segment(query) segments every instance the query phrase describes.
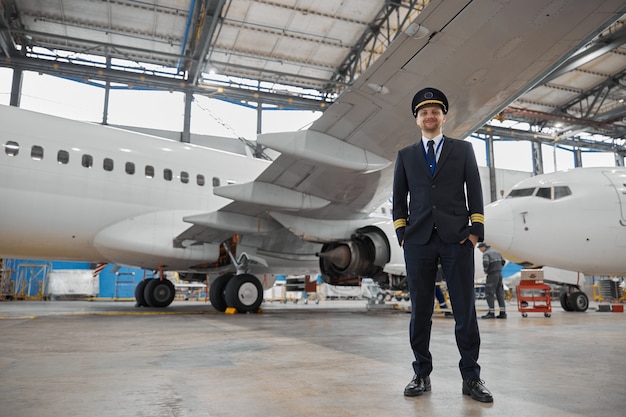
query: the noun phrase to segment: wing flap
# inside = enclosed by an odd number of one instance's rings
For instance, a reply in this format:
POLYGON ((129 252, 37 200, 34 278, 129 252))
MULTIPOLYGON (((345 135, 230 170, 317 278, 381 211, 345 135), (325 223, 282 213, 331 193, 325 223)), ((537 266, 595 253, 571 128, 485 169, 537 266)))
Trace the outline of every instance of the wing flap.
POLYGON ((198 214, 184 217, 182 220, 193 225, 174 238, 174 247, 186 247, 198 243, 211 243, 218 244, 227 240, 236 234, 264 234, 274 232, 282 227, 268 215, 247 215, 236 212, 215 211, 214 212, 198 214))
POLYGON ((309 194, 290 189, 279 185, 259 181, 255 181, 250 183, 228 185, 214 188, 214 194, 226 198, 245 203, 249 203, 271 208, 275 208, 285 210, 308 210, 321 208, 331 203, 328 200, 309 194))
POLYGON ((296 158, 307 160, 312 162, 353 171, 366 172, 378 171, 391 165, 391 161, 329 135, 311 130, 299 131, 294 134, 289 132, 263 134, 258 136, 258 142, 273 149, 296 158))

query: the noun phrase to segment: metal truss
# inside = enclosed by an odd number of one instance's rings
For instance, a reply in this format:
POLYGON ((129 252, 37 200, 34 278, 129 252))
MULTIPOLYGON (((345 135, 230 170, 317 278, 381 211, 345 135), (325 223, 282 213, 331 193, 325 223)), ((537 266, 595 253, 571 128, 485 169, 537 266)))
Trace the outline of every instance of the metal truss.
POLYGON ((324 91, 331 93, 339 93, 338 87, 352 85, 358 76, 380 56, 394 39, 409 25, 414 17, 428 4, 429 0, 413 0, 407 1, 391 0, 386 1, 376 17, 371 23, 368 30, 363 33, 359 40, 332 76, 324 91))

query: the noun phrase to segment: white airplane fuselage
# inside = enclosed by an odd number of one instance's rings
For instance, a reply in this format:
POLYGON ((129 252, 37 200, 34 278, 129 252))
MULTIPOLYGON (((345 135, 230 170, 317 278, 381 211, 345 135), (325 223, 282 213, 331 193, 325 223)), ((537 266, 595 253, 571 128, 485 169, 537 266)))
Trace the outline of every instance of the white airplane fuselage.
POLYGON ((150 268, 160 265, 183 270, 196 263, 215 261, 220 246, 207 244, 180 248, 173 247, 172 239, 190 226, 182 217, 218 210, 231 201, 213 194, 213 185, 251 181, 268 166, 269 162, 249 157, 111 128, 63 119, 0 105, 0 119, 2 123, 2 153, 0 157, 0 194, 4 197, 0 209, 0 256, 11 257, 117 263, 150 268))
POLYGON ((485 207, 486 232, 485 240, 502 252, 506 258, 515 262, 538 266, 547 266, 594 275, 626 276, 626 168, 622 167, 604 168, 579 168, 532 177, 517 183, 506 197, 485 207))

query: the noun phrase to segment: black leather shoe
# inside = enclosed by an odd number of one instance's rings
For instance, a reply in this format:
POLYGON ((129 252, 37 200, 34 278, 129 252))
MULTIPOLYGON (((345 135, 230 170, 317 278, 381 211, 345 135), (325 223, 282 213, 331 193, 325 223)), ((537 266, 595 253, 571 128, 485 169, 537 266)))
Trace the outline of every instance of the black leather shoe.
POLYGON ((496 315, 496 319, 507 319, 507 315, 506 312, 502 312, 502 310, 497 317, 496 315))
POLYGON ((495 314, 492 312, 488 312, 488 313, 482 316, 481 318, 484 319, 493 319, 495 318, 495 314))
POLYGON ((422 395, 425 391, 431 391, 431 384, 429 376, 422 377, 422 376, 415 375, 409 384, 405 388, 404 395, 409 397, 422 395))
POLYGON ((475 400, 482 402, 490 403, 493 402, 493 397, 491 393, 484 385, 484 381, 477 379, 472 380, 463 380, 462 393, 465 395, 469 395, 475 400))

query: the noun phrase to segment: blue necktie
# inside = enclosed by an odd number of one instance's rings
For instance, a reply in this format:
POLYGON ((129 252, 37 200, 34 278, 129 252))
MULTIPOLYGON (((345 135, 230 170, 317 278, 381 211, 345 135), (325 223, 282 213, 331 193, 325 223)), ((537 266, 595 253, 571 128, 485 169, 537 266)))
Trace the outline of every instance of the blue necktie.
POLYGON ((436 157, 434 147, 434 141, 430 139, 427 143, 428 148, 427 153, 427 160, 431 174, 435 174, 434 173, 436 165, 436 157))

